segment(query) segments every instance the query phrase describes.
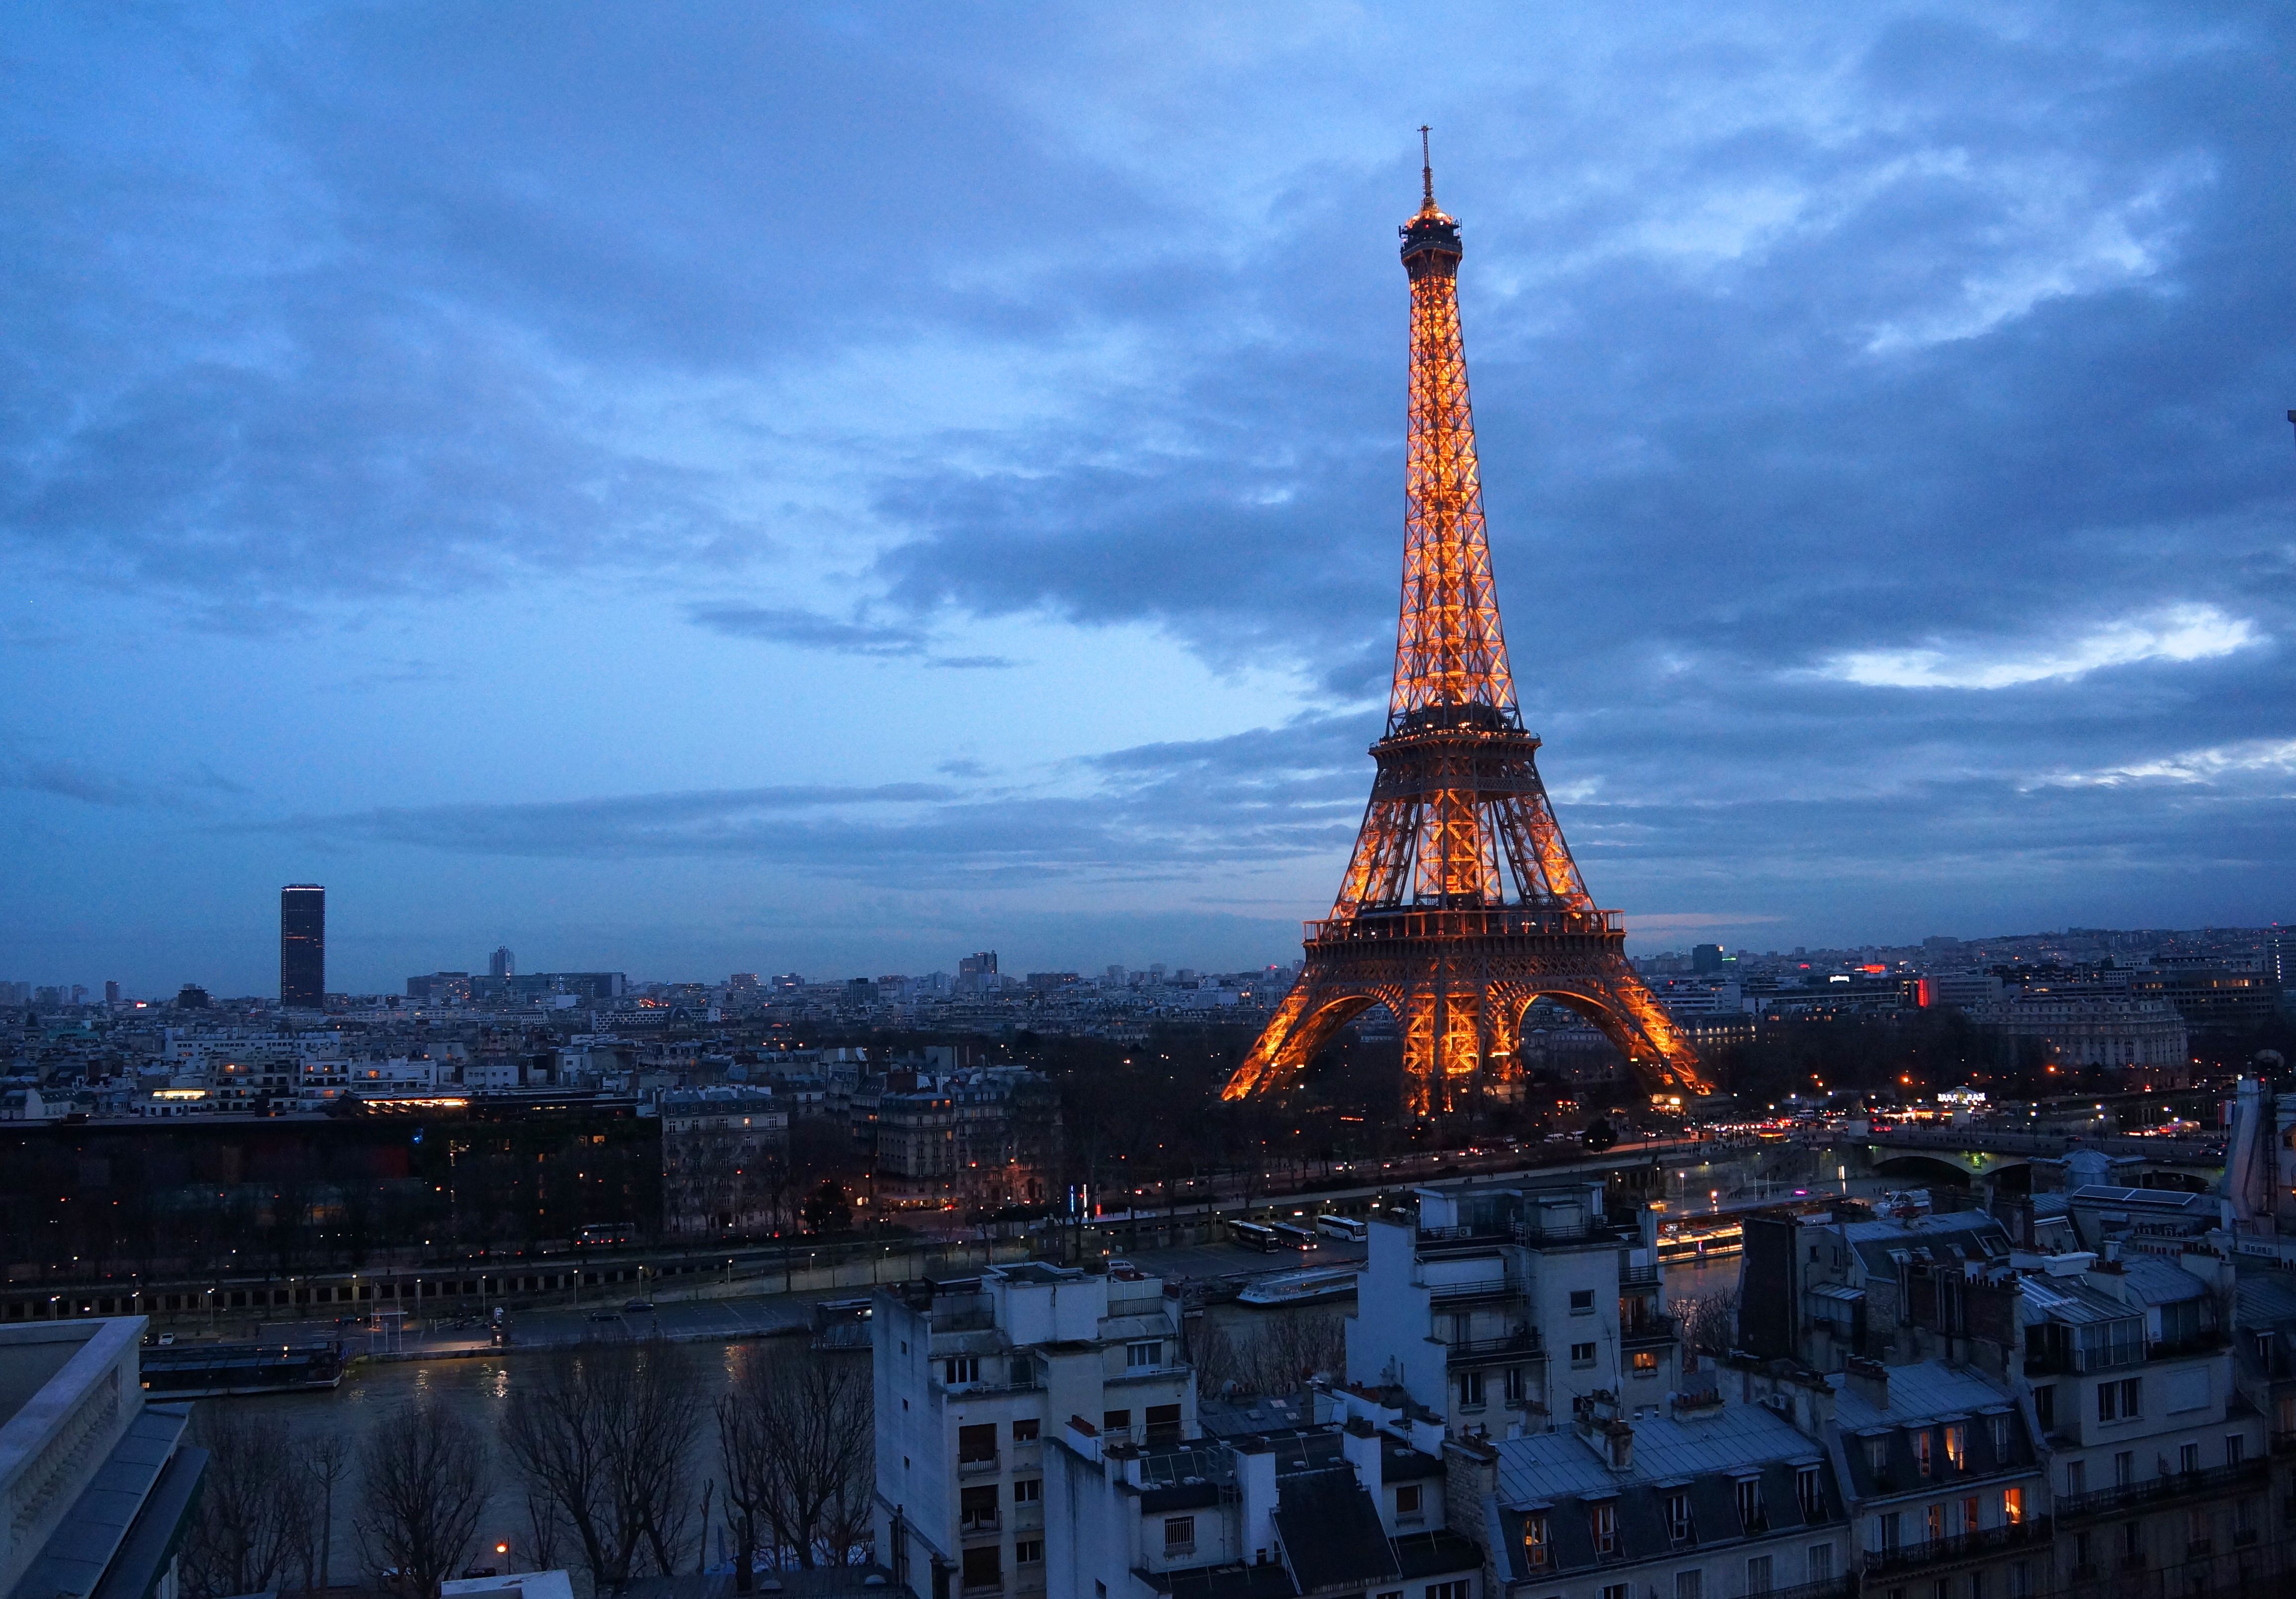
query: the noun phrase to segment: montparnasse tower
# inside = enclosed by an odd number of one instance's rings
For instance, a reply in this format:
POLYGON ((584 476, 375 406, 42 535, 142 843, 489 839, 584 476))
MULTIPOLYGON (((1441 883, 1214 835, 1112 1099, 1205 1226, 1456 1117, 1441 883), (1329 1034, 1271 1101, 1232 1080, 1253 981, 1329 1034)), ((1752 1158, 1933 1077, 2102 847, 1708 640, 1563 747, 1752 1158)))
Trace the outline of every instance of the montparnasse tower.
POLYGON ((1460 1108, 1472 1093, 1515 1077, 1521 1017, 1534 999, 1550 998, 1584 1014, 1620 1048, 1649 1086, 1707 1091, 1696 1054, 1624 957, 1621 914, 1596 908, 1554 817, 1534 759, 1541 741, 1524 730, 1501 621, 1487 532, 1456 284, 1463 254, 1458 221, 1437 205, 1423 128, 1423 204, 1399 231, 1411 296, 1405 539, 1396 659, 1385 733, 1369 750, 1377 767, 1372 795, 1338 895, 1327 917, 1306 924, 1304 972, 1223 1091, 1231 1099, 1272 1091, 1292 1080, 1339 1028, 1375 1004, 1385 1004, 1401 1027, 1408 1109, 1428 1115, 1460 1108))

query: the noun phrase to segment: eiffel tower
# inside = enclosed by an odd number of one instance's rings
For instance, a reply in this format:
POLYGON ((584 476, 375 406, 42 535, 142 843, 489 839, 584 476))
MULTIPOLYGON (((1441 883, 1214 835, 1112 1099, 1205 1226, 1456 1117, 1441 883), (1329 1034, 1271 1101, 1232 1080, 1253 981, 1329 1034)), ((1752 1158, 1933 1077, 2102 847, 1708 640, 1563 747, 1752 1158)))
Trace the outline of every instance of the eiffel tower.
POLYGON ((1541 741, 1524 730, 1507 658, 1488 548, 1456 290, 1462 250, 1456 220, 1436 206, 1423 127, 1423 207, 1400 230, 1411 297, 1406 520, 1400 619, 1386 734, 1370 748, 1378 773, 1353 852, 1330 915, 1306 924, 1304 971, 1223 1091, 1228 1100, 1270 1092, 1291 1083, 1338 1029, 1377 1003, 1401 1025, 1408 1110, 1423 1115, 1452 1111, 1485 1088, 1520 1076, 1516 1056, 1523 1013, 1536 998, 1554 1000, 1586 1016, 1623 1052, 1647 1087, 1709 1092, 1696 1054, 1626 960, 1621 913, 1596 908, 1555 819, 1534 759, 1541 741))

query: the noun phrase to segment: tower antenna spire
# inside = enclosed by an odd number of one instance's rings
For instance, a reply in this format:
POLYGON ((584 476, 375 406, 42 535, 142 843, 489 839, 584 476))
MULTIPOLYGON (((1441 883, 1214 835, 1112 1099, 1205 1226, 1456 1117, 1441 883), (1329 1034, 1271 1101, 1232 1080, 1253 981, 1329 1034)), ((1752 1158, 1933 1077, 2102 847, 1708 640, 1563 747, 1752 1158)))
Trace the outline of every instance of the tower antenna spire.
POLYGON ((1428 125, 1422 125, 1419 129, 1422 135, 1423 145, 1423 198, 1424 208, 1431 209, 1434 204, 1431 178, 1431 159, 1429 143, 1430 128, 1428 125))

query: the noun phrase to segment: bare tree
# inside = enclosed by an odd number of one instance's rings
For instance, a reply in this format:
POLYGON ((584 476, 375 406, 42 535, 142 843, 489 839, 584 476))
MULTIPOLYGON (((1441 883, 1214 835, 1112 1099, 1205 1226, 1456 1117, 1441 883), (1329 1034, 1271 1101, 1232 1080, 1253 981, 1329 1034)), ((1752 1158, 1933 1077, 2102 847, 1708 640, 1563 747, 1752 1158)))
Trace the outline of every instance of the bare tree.
POLYGON ((1345 1367, 1345 1322, 1337 1312, 1308 1310, 1271 1316, 1239 1335, 1204 1318, 1190 1337, 1190 1357, 1195 1367, 1200 1392, 1279 1395, 1296 1391, 1315 1376, 1341 1374, 1345 1367))
POLYGON ((691 1500, 685 1445, 701 1423, 701 1405, 685 1356, 674 1346, 657 1339, 642 1344, 587 1346, 553 1352, 533 1381, 513 1388, 504 1423, 504 1443, 527 1484, 530 1507, 547 1504, 551 1525, 562 1524, 579 1545, 594 1587, 619 1588, 635 1575, 675 1573, 686 1535, 691 1500))
POLYGON ((337 1491, 349 1473, 351 1464, 351 1446, 340 1431, 326 1431, 295 1445, 287 1465, 290 1492, 301 1503, 295 1534, 305 1590, 323 1593, 331 1586, 333 1526, 337 1491))
POLYGON ((717 1410, 729 1521, 737 1542, 737 1587, 746 1592, 756 1554, 764 1550, 776 1568, 792 1559, 800 1567, 847 1563, 868 1546, 873 1474, 873 1406, 869 1364, 849 1356, 803 1349, 783 1349, 746 1358, 717 1410))
POLYGON ((366 1561, 387 1582, 416 1599, 430 1599, 463 1563, 470 1549, 488 1487, 487 1445, 478 1430, 439 1401, 416 1402, 373 1430, 360 1455, 361 1506, 355 1521, 366 1561))
POLYGON ((275 1420, 255 1421, 244 1409, 208 1402, 198 1406, 193 1433, 210 1456, 202 1479, 201 1514, 193 1519, 184 1551, 184 1585, 193 1599, 259 1592, 277 1587, 296 1559, 301 1517, 284 1428, 275 1420))
POLYGON ((1670 1301, 1669 1308, 1677 1318, 1685 1351, 1694 1354, 1726 1355, 1734 1341, 1739 1295, 1734 1290, 1670 1301))

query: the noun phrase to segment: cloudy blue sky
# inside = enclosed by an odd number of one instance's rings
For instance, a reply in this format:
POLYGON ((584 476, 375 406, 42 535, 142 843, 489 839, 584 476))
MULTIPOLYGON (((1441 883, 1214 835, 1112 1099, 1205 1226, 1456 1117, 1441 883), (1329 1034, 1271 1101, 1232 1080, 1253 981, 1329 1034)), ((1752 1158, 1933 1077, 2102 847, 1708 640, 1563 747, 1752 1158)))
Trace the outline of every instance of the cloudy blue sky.
POLYGON ((1468 240, 1461 289, 1501 595, 1527 715, 1587 876, 1647 949, 1706 939, 1763 947, 2081 924, 2254 923, 2296 913, 2296 439, 2283 414, 2296 402, 2296 12, 2185 4, 1516 7, 18 6, 0 48, 0 977, 269 991, 277 885, 329 885, 332 987, 377 988, 512 943, 527 969, 613 966, 640 976, 926 972, 990 946, 1013 968, 1282 960, 1329 897, 1369 786, 1399 568, 1406 290, 1394 230, 1416 199, 1416 125, 1435 124, 1439 192, 1468 240))

